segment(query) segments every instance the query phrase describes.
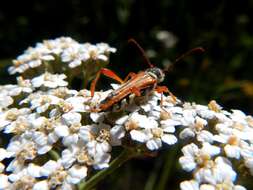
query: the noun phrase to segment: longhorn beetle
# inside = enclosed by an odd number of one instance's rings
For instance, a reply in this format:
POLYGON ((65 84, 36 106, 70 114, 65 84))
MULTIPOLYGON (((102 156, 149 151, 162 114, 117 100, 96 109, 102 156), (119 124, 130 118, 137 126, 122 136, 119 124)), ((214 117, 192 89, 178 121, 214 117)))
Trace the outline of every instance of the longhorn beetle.
MULTIPOLYGON (((92 81, 90 89, 92 98, 94 95, 96 84, 101 74, 111 78, 117 81, 121 84, 118 89, 115 90, 108 94, 108 96, 97 105, 90 111, 97 112, 107 111, 110 109, 116 104, 133 94, 136 96, 140 96, 144 93, 148 94, 154 90, 161 94, 165 92, 170 94, 174 101, 176 101, 176 97, 172 94, 166 86, 158 86, 159 83, 163 82, 165 76, 165 72, 169 70, 163 70, 155 66, 150 62, 141 46, 133 39, 131 39, 127 42, 134 44, 138 48, 149 67, 149 68, 144 71, 141 71, 137 73, 130 72, 124 80, 123 80, 112 71, 106 68, 102 68, 97 74, 94 80, 92 81)), ((192 49, 179 57, 175 61, 175 63, 191 53, 197 51, 204 52, 204 48, 198 47, 193 49, 192 49)), ((161 101, 162 103, 162 98, 161 101)))

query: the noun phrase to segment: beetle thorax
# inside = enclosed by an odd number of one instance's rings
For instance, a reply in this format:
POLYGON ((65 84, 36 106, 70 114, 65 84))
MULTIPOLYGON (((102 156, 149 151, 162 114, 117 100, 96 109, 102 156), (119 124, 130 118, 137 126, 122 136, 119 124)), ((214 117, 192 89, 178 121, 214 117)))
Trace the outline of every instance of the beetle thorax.
POLYGON ((164 73, 160 68, 156 67, 153 67, 146 70, 146 72, 151 76, 156 79, 158 83, 162 82, 164 79, 165 75, 164 73))

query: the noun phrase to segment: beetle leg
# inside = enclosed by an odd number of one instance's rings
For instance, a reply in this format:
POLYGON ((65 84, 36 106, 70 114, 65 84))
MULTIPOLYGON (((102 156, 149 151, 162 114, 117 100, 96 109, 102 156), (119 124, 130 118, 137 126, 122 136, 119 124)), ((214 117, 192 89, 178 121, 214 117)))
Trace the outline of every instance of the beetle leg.
MULTIPOLYGON (((156 89, 157 92, 163 94, 164 92, 169 93, 169 94, 172 98, 173 102, 176 102, 177 101, 176 96, 174 96, 172 92, 165 86, 157 86, 156 89)), ((161 105, 162 103, 162 98, 161 100, 161 105)))
POLYGON ((166 86, 157 86, 155 90, 159 93, 161 94, 161 98, 160 105, 161 109, 167 113, 169 113, 163 106, 163 94, 164 92, 169 93, 172 98, 174 102, 176 102, 176 98, 169 90, 166 86))
POLYGON ((87 111, 92 112, 96 113, 101 111, 102 110, 95 108, 91 108, 87 111))
POLYGON ((92 81, 90 89, 91 93, 91 97, 95 96, 94 95, 96 84, 98 80, 99 79, 101 74, 102 74, 117 81, 122 84, 125 82, 117 75, 112 71, 106 68, 101 68, 97 74, 96 75, 95 79, 92 81))
POLYGON ((141 96, 140 90, 136 87, 133 87, 130 89, 132 93, 133 93, 137 96, 141 96))
POLYGON ((125 77, 124 82, 125 82, 131 78, 133 78, 137 75, 135 73, 131 72, 125 77))

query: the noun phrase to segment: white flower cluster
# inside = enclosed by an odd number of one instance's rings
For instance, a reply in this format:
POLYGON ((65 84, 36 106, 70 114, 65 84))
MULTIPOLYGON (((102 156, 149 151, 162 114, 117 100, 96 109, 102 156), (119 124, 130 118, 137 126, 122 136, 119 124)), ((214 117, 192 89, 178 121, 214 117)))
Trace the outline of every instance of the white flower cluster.
MULTIPOLYGON (((184 170, 193 173, 193 179, 180 183, 181 190, 214 190, 218 189, 243 190, 247 188, 235 184, 238 174, 234 168, 238 165, 232 165, 232 161, 238 161, 244 169, 248 169, 249 173, 253 175, 253 118, 238 110, 225 111, 213 100, 206 106, 193 103, 183 103, 179 100, 175 101, 169 96, 164 96, 161 106, 161 95, 155 92, 147 97, 138 97, 130 96, 130 102, 122 101, 120 109, 96 113, 92 112, 92 107, 102 101, 114 89, 103 92, 95 92, 95 96, 91 97, 90 91, 86 90, 77 91, 69 88, 66 75, 46 72, 31 79, 17 78, 17 84, 0 86, 0 127, 1 135, 9 134, 10 138, 6 146, 0 148, 0 190, 29 189, 38 190, 61 189, 65 190, 74 189, 77 184, 86 179, 92 169, 99 170, 109 167, 112 151, 116 145, 128 148, 135 146, 147 152, 159 150, 162 146, 172 145, 181 140, 188 143, 182 149, 183 156, 179 157, 179 162, 184 170)), ((75 42, 69 38, 60 38, 56 40, 50 40, 38 45, 28 52, 34 51, 38 48, 46 48, 51 53, 42 53, 37 59, 42 61, 52 53, 62 56, 62 61, 68 60, 70 67, 76 64, 66 57, 67 53, 75 42)), ((110 52, 115 51, 108 46, 103 45, 99 48, 110 52)), ((23 72, 23 67, 17 66, 15 72, 23 72)), ((20 65, 26 64, 30 66, 30 57, 20 65)), ((97 59, 103 59, 103 53, 98 55, 97 59)), ((117 84, 112 87, 117 88, 117 84)))
POLYGON ((105 43, 99 43, 95 45, 88 43, 81 44, 69 37, 63 37, 50 40, 46 40, 41 43, 37 43, 35 47, 29 47, 26 51, 25 49, 24 53, 16 58, 18 59, 13 60, 13 66, 9 67, 9 73, 12 74, 19 73, 23 73, 28 70, 37 68, 41 66, 53 68, 55 68, 58 62, 62 64, 59 66, 63 69, 65 65, 63 63, 66 63, 69 68, 74 68, 81 65, 82 63, 86 63, 90 61, 108 61, 108 57, 111 52, 114 53, 116 52, 116 49, 111 47, 105 43))
POLYGON ((237 173, 233 168, 232 161, 238 162, 237 165, 239 165, 239 160, 242 165, 240 167, 248 168, 248 170, 252 176, 253 161, 252 163, 253 155, 253 117, 245 115, 241 110, 232 110, 232 113, 224 110, 214 101, 211 101, 208 106, 198 105, 187 105, 184 113, 184 121, 186 126, 180 133, 180 137, 183 139, 193 139, 195 143, 188 144, 182 148, 183 156, 178 159, 183 169, 189 172, 193 172, 194 176, 193 180, 181 182, 181 190, 186 190, 190 189, 195 190, 199 189, 202 190, 228 189, 239 190, 245 190, 246 188, 240 185, 235 185, 234 183, 237 177, 237 173))
POLYGON ((66 87, 67 83, 64 79, 66 75, 61 75, 46 73, 31 80, 26 79, 16 85, 8 85, 0 87, 1 95, 5 96, 1 105, 0 122, 0 128, 3 134, 11 134, 12 136, 6 148, 0 148, 1 171, 0 178, 0 189, 22 189, 28 187, 31 189, 47 189, 59 187, 63 189, 72 189, 72 187, 86 177, 88 168, 102 169, 107 167, 111 157, 110 153, 112 146, 118 144, 117 140, 120 133, 118 129, 114 128, 107 124, 97 124, 93 122, 89 122, 90 98, 90 92, 85 90, 79 92, 75 90, 71 90, 66 87), (41 165, 36 164, 36 159, 55 151, 62 155, 57 161, 49 160, 41 165), (38 180, 42 178, 48 178, 45 180, 38 180))

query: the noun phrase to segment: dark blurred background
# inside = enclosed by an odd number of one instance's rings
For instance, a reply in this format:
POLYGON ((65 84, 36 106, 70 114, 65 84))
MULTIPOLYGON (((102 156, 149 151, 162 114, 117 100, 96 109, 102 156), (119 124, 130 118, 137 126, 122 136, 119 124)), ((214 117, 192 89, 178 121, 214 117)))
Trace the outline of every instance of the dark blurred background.
MULTIPOLYGON (((194 1, 179 0, 175 1, 169 0, 152 1, 142 0, 105 0, 83 1, 79 0, 43 1, 17 1, 9 0, 0 2, 0 46, 1 84, 5 84, 10 81, 15 81, 15 77, 8 76, 6 69, 11 60, 21 53, 29 46, 33 46, 44 39, 51 39, 62 36, 69 36, 80 42, 106 42, 118 49, 117 54, 111 56, 110 68, 124 78, 130 71, 135 72, 144 70, 147 66, 135 47, 127 44, 128 38, 135 38, 147 52, 151 62, 159 67, 163 67, 174 61, 179 55, 194 47, 201 46, 205 48, 207 52, 200 54, 196 53, 186 58, 174 66, 173 70, 167 75, 165 83, 174 94, 185 101, 192 101, 205 104, 214 99, 226 109, 240 109, 249 114, 253 114, 253 78, 252 74, 253 68, 253 14, 253 1, 247 0, 234 1, 216 0, 194 1)), ((177 189, 179 181, 187 177, 177 172, 178 164, 170 162, 175 160, 173 152, 164 150, 158 157, 135 161, 127 164, 114 175, 103 182, 98 189, 143 189, 147 190, 154 189, 177 189)), ((110 79, 105 79, 100 85, 111 83, 110 79)))

